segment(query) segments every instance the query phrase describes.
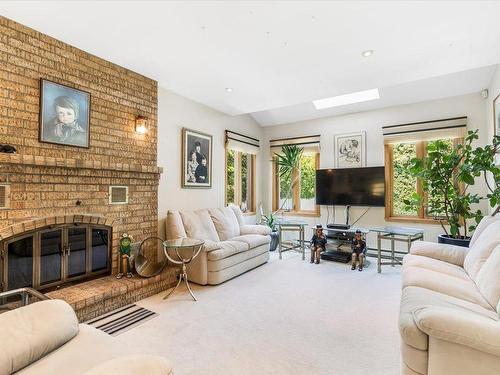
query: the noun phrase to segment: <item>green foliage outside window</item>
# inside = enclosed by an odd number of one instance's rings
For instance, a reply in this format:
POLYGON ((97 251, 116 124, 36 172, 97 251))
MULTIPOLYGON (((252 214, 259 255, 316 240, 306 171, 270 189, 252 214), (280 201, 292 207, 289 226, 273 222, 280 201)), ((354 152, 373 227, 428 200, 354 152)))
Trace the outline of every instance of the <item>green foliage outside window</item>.
POLYGON ((308 154, 302 156, 300 166, 300 199, 311 199, 315 197, 315 178, 316 168, 315 155, 308 154))
POLYGON ((411 175, 410 168, 411 160, 416 157, 416 143, 401 143, 393 145, 393 216, 413 216, 417 215, 417 207, 409 207, 402 201, 416 194, 417 178, 411 175))
POLYGON ((249 161, 250 155, 245 153, 241 153, 241 196, 242 194, 240 207, 245 213, 248 209, 249 204, 248 200, 248 196, 249 174, 249 166, 250 162, 249 161))
POLYGON ((235 202, 235 191, 234 193, 235 185, 235 150, 227 150, 226 181, 227 185, 226 190, 226 200, 227 204, 235 202))

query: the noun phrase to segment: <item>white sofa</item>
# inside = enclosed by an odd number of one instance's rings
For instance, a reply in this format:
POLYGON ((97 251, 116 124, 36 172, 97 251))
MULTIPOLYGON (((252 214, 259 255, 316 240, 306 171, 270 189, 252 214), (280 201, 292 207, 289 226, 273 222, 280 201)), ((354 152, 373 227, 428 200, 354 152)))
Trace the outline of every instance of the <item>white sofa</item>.
POLYGON ((127 352, 121 352, 121 347, 114 338, 95 328, 85 324, 79 324, 75 313, 67 303, 61 300, 48 300, 39 302, 7 312, 0 314, 0 375, 20 374, 25 375, 83 374, 90 375, 118 374, 123 375, 166 375, 173 374, 172 367, 165 358, 147 355, 131 355, 127 352))
POLYGON ((169 211, 167 215, 166 226, 167 239, 184 238, 200 239, 205 241, 202 251, 187 267, 189 280, 202 285, 216 285, 243 273, 267 262, 269 258, 270 229, 266 226, 260 225, 245 225, 241 210, 236 205, 223 208, 209 209, 203 209, 192 211, 169 211))
POLYGON ((447 374, 460 375, 485 375, 500 374, 500 322, 499 318, 500 300, 500 217, 485 217, 478 226, 471 240, 469 248, 459 247, 427 242, 414 242, 409 255, 404 256, 402 272, 402 296, 400 309, 399 326, 401 336, 402 374, 409 375, 443 375, 447 374))

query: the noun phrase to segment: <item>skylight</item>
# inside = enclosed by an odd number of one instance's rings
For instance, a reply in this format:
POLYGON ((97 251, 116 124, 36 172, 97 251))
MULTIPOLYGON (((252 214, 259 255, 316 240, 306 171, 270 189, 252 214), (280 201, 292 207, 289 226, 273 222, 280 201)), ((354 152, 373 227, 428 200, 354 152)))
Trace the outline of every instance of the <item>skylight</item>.
POLYGON ((321 99, 313 101, 314 106, 318 110, 339 106, 356 103, 379 99, 380 98, 378 89, 369 89, 371 90, 366 90, 332 97, 328 98, 321 99))

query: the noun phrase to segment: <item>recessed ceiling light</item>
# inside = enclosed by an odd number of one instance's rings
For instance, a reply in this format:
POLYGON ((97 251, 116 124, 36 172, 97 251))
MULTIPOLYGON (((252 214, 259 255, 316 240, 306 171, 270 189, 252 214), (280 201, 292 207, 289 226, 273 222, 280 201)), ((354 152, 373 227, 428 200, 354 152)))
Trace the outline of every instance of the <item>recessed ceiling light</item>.
POLYGON ((224 89, 226 90, 225 91, 229 93, 233 91, 233 88, 229 87, 228 87, 224 89))
POLYGON ((380 98, 378 89, 372 89, 368 90, 362 91, 341 95, 328 98, 321 99, 313 101, 314 106, 318 110, 339 106, 361 102, 379 99, 380 98))
POLYGON ((372 50, 366 50, 362 52, 362 56, 364 57, 368 57, 372 55, 373 55, 374 51, 372 50))

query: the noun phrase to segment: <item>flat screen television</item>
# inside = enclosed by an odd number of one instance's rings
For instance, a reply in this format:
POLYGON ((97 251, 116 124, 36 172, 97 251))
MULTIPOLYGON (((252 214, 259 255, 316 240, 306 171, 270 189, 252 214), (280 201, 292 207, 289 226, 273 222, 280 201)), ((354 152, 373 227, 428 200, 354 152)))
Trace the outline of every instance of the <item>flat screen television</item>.
POLYGON ((384 166, 380 167, 351 168, 339 169, 321 169, 316 171, 316 203, 320 205, 340 205, 363 206, 381 207, 385 206, 385 179, 384 166))

